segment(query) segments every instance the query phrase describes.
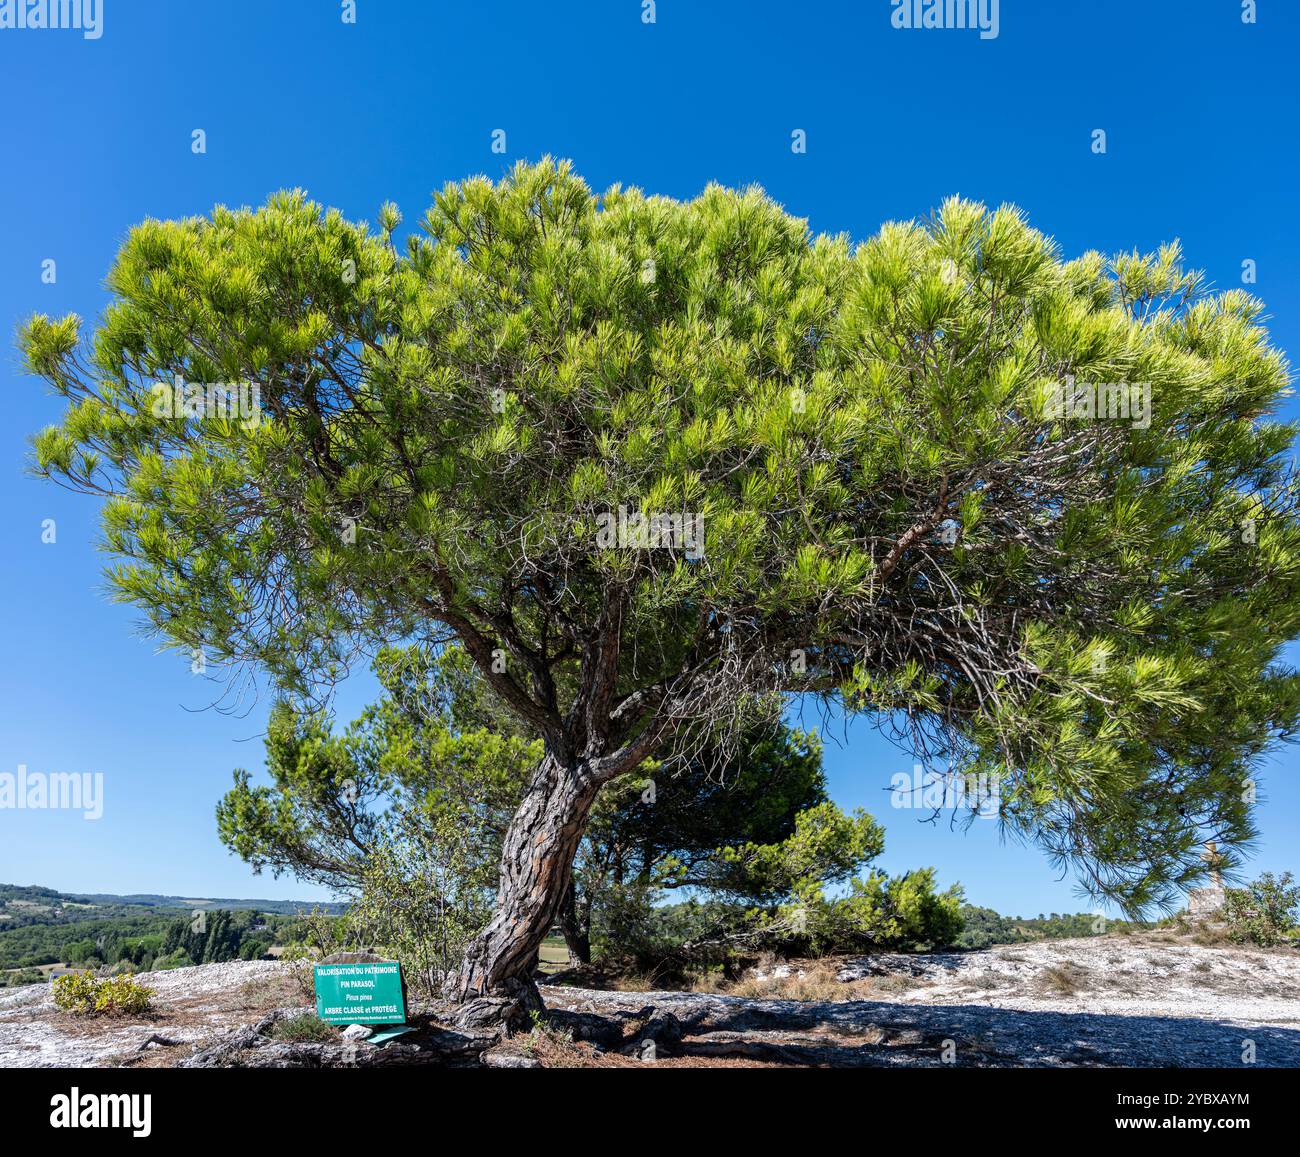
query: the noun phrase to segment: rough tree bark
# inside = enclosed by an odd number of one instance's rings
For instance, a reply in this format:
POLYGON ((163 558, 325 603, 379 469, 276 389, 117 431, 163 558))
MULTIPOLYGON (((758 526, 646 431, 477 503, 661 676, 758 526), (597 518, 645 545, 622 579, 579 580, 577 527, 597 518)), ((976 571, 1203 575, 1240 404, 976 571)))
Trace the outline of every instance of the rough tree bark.
MULTIPOLYGON (((448 995, 466 1006, 459 1020, 465 1024, 502 1020, 507 1026, 526 1021, 526 1012, 543 1009, 533 975, 541 943, 556 920, 569 889, 573 863, 595 799, 602 785, 633 769, 671 739, 682 704, 662 685, 643 688, 617 700, 624 593, 609 591, 582 657, 579 685, 568 710, 560 717, 549 673, 533 652, 520 648, 520 659, 531 669, 540 700, 532 700, 488 661, 485 640, 471 630, 467 645, 492 685, 527 718, 536 722, 547 749, 504 836, 496 909, 487 927, 467 946, 459 973, 449 981, 448 995)), ((675 693, 680 697, 690 689, 684 686, 675 693)))
POLYGON ((524 1009, 541 1008, 532 975, 541 941, 556 918, 569 886, 573 861, 600 783, 585 760, 566 762, 548 754, 540 763, 504 836, 497 906, 491 921, 467 948, 451 995, 461 1002, 480 997, 506 997, 519 1001, 524 1009))

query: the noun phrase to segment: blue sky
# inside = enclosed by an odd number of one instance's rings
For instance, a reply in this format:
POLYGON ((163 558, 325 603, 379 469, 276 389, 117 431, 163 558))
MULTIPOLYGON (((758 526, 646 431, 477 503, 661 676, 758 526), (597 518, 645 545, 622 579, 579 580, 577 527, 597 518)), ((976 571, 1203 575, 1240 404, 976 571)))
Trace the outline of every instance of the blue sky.
MULTIPOLYGON (((104 0, 103 32, 0 30, 0 325, 9 333, 30 312, 99 314, 104 276, 125 233, 139 219, 204 213, 216 203, 257 204, 278 188, 295 186, 359 219, 394 199, 414 222, 442 183, 548 153, 569 158, 596 189, 617 182, 688 198, 709 182, 758 183, 817 230, 866 238, 886 220, 924 214, 950 194, 1020 205, 1066 252, 1152 248, 1173 237, 1219 287, 1240 285, 1242 260, 1254 259, 1276 345, 1300 352, 1300 217, 1295 62, 1300 40, 1300 4, 1260 0, 1257 25, 1242 24, 1238 0, 1002 0, 996 40, 966 31, 896 31, 889 1, 659 0, 655 24, 643 24, 641 0, 554 2, 358 0, 356 25, 344 25, 338 0, 229 0, 220 4, 104 0), (490 152, 493 129, 506 130, 507 155, 490 152), (791 152, 792 130, 806 130, 807 153, 791 152), (1106 130, 1108 153, 1093 154, 1091 133, 1106 130), (191 152, 193 129, 207 133, 207 154, 191 152), (44 260, 57 261, 57 283, 41 283, 44 260)), ((135 631, 135 612, 106 602, 96 550, 97 503, 23 476, 27 436, 59 415, 59 402, 20 372, 9 340, 0 361, 0 509, 3 519, 0 769, 104 773, 105 815, 94 823, 65 812, 0 811, 0 880, 82 891, 309 897, 321 894, 292 880, 257 879, 218 844, 212 812, 235 767, 260 768, 266 693, 239 718, 204 709, 217 690, 135 631), (56 520, 57 542, 42 543, 44 519, 56 520)), ((869 808, 887 825, 889 870, 934 864, 943 884, 961 880, 971 901, 1017 914, 1084 907, 1038 852, 1000 843, 991 823, 963 834, 887 807, 889 778, 912 762, 859 724, 826 750, 834 799, 869 808)), ((1286 749, 1265 768, 1256 869, 1295 867, 1300 835, 1297 751, 1286 749)), ((361 678, 342 689, 340 711, 350 719, 373 689, 361 678)))

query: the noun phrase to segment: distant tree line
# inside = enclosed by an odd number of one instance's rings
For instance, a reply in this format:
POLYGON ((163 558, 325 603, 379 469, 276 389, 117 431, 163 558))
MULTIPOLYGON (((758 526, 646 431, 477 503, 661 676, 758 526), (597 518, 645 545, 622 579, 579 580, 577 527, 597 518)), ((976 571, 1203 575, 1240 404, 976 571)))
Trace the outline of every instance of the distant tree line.
POLYGON ((214 911, 200 913, 196 918, 173 921, 161 939, 161 952, 154 962, 154 967, 174 967, 221 962, 238 959, 248 960, 261 958, 275 942, 280 927, 291 922, 283 918, 265 917, 255 912, 219 909, 214 911))
POLYGON ((956 947, 967 949, 1022 943, 1045 939, 1078 938, 1108 932, 1119 932, 1149 927, 1146 923, 1110 919, 1093 913, 1037 915, 1036 919, 1004 916, 989 908, 963 905, 960 914, 964 928, 956 940, 956 947))
POLYGON ((122 944, 162 933, 175 917, 174 912, 163 916, 121 916, 69 922, 32 923, 0 931, 0 967, 5 969, 34 967, 70 961, 75 953, 83 960, 95 955, 99 944, 107 946, 106 950, 116 952, 122 944))
POLYGON ((136 970, 148 970, 238 959, 257 959, 266 953, 295 921, 292 917, 262 914, 249 910, 233 911, 218 909, 191 915, 136 916, 86 920, 68 923, 28 924, 0 932, 0 969, 30 969, 61 963, 100 967, 120 965, 136 970))

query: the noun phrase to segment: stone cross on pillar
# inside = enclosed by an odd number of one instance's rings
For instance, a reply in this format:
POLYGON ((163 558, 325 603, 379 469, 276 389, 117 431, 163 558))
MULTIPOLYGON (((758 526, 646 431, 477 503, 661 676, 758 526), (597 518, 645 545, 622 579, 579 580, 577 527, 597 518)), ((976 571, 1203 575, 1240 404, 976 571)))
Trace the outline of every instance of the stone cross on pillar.
POLYGON ((1222 881, 1219 866, 1223 858, 1217 851, 1217 845, 1215 841, 1208 841, 1205 846, 1207 850, 1199 857, 1208 864, 1211 870, 1211 887, 1222 888, 1222 881))
POLYGON ((1219 867, 1225 858, 1217 849, 1217 844, 1213 841, 1207 841, 1206 850, 1200 857, 1210 868, 1210 883, 1208 887, 1191 890, 1189 894, 1189 912, 1190 916, 1211 920, 1217 919, 1226 902, 1226 891, 1223 885, 1219 867))

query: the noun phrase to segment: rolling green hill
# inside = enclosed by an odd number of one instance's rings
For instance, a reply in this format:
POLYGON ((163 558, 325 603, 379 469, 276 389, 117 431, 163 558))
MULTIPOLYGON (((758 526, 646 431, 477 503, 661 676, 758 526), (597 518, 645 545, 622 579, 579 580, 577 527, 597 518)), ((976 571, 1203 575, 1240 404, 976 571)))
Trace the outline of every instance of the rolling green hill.
POLYGON ((317 908, 336 913, 343 911, 343 904, 247 899, 181 897, 155 894, 112 895, 63 893, 44 887, 0 884, 0 971, 21 972, 25 981, 40 978, 33 971, 49 965, 68 963, 108 965, 126 962, 135 967, 150 968, 258 955, 270 948, 299 914, 317 908))

